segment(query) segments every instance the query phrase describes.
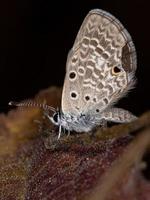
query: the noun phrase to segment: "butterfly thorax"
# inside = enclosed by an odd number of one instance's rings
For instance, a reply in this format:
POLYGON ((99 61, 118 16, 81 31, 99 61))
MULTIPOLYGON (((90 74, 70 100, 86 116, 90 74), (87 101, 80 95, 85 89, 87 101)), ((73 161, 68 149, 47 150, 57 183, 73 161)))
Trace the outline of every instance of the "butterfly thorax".
POLYGON ((95 117, 90 115, 85 115, 81 113, 82 114, 77 115, 69 114, 65 114, 61 112, 56 112, 53 116, 51 121, 55 124, 55 125, 60 126, 69 131, 83 132, 87 132, 91 131, 94 127, 101 124, 101 120, 95 120, 95 117))

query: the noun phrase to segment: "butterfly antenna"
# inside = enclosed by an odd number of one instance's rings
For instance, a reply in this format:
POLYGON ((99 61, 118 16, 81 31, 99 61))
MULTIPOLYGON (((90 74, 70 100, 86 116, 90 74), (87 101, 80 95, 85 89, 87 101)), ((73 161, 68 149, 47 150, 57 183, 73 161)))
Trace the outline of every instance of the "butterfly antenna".
POLYGON ((44 104, 40 103, 39 103, 32 101, 18 102, 11 101, 7 104, 11 106, 24 107, 34 107, 43 109, 47 111, 51 111, 56 112, 55 108, 43 103, 44 104))

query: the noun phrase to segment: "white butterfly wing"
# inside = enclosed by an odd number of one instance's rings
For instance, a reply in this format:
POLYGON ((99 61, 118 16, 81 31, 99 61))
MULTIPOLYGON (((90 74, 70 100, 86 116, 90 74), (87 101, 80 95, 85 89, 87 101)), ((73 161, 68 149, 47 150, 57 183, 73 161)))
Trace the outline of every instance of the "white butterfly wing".
POLYGON ((131 38, 129 34, 123 26, 115 17, 108 13, 102 10, 97 9, 89 12, 82 24, 77 36, 73 47, 70 51, 68 55, 66 70, 66 75, 63 88, 62 99, 62 112, 66 114, 72 114, 74 115, 85 114, 89 111, 92 115, 102 111, 124 95, 134 84, 134 74, 136 70, 136 55, 134 46, 131 38))

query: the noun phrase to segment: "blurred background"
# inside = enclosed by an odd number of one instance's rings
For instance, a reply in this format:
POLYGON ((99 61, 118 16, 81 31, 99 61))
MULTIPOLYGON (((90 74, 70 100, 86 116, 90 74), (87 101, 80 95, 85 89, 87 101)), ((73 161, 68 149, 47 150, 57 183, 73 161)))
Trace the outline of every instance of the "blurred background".
POLYGON ((135 89, 129 93, 128 97, 124 98, 119 102, 119 106, 123 107, 138 115, 149 109, 150 95, 150 57, 149 53, 150 45, 150 7, 148 1, 128 0, 124 1, 118 0, 92 0, 68 1, 32 0, 6 0, 0 2, 0 112, 7 112, 9 108, 7 104, 11 100, 20 101, 27 98, 31 98, 41 90, 47 88, 52 85, 62 86, 65 74, 65 68, 67 55, 74 42, 76 36, 82 22, 88 11, 94 8, 99 8, 108 11, 119 19, 130 33, 136 46, 138 61, 138 66, 136 75, 138 79, 138 83, 135 89))

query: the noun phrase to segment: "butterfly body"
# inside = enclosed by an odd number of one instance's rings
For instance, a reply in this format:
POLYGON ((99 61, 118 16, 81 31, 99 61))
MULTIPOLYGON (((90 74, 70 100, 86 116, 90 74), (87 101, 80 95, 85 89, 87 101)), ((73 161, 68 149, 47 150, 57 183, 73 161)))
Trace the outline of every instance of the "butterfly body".
POLYGON ((52 123, 58 126, 59 126, 59 135, 58 139, 60 137, 62 128, 65 130, 69 131, 84 132, 89 132, 96 128, 97 126, 101 126, 105 125, 107 121, 109 121, 121 123, 126 123, 136 119, 138 118, 128 111, 120 108, 116 108, 112 107, 107 109, 101 113, 97 114, 99 115, 83 114, 77 115, 71 114, 73 115, 67 114, 63 114, 62 112, 58 111, 57 110, 51 118, 46 112, 46 114, 47 116, 52 123))
POLYGON ((85 115, 81 113, 80 115, 76 116, 68 114, 69 115, 65 115, 62 113, 54 113, 55 119, 54 121, 54 117, 52 117, 48 118, 56 125, 63 128, 64 130, 80 132, 89 132, 94 128, 99 125, 101 125, 102 120, 98 119, 97 121, 94 116, 90 115, 85 115), (57 118, 56 120, 56 116, 57 114, 57 118))

